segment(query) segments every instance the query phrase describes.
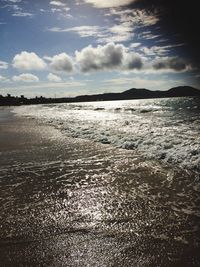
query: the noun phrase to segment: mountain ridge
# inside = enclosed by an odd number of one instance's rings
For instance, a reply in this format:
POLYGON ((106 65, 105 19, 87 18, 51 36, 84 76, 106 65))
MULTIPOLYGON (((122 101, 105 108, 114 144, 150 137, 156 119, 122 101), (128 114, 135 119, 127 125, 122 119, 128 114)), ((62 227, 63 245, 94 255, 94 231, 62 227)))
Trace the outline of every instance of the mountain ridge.
POLYGON ((100 100, 98 101, 115 100, 121 100, 136 99, 157 98, 177 97, 192 96, 200 96, 200 90, 192 87, 190 86, 180 86, 178 87, 174 87, 169 89, 165 91, 159 91, 161 90, 154 91, 144 88, 132 88, 127 90, 120 93, 107 93, 91 95, 83 95, 75 97, 75 99, 80 101, 85 100, 87 99, 85 98, 92 99, 88 101, 95 101, 100 100))

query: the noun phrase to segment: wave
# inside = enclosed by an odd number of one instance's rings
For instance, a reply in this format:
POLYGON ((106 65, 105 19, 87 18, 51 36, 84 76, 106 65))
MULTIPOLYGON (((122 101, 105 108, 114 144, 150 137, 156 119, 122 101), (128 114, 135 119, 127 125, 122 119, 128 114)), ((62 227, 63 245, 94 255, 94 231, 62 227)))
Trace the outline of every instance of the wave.
POLYGON ((199 99, 189 98, 179 99, 146 100, 126 101, 117 101, 85 103, 43 105, 18 107, 14 110, 18 115, 29 116, 40 119, 53 125, 61 129, 64 133, 73 137, 87 139, 106 144, 110 144, 119 148, 135 150, 147 159, 156 159, 165 163, 169 163, 184 168, 196 171, 200 171, 200 124, 199 99))

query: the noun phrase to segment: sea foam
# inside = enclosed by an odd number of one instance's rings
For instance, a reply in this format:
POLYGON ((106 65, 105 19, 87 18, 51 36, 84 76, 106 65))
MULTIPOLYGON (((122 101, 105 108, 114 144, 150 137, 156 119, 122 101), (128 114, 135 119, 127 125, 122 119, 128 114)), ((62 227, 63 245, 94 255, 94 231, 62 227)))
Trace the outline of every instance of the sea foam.
POLYGON ((117 101, 99 102, 60 104, 29 106, 16 107, 13 111, 20 115, 32 117, 42 120, 60 128, 64 133, 75 138, 83 138, 106 144, 110 144, 120 148, 135 150, 143 157, 149 159, 156 159, 163 162, 196 171, 200 171, 200 99, 194 98, 176 98, 172 99, 133 100, 123 101, 117 101))

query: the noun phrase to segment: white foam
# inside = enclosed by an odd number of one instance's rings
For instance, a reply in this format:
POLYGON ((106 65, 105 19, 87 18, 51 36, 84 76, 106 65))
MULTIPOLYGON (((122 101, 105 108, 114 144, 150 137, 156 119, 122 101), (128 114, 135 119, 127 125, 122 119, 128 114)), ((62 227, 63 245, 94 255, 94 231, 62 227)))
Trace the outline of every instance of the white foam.
POLYGON ((198 111, 199 101, 191 98, 184 98, 180 99, 168 99, 124 101, 95 102, 85 103, 62 104, 27 106, 18 107, 14 110, 17 114, 29 116, 41 119, 54 125, 70 136, 95 140, 99 142, 111 144, 118 147, 128 149, 136 149, 143 157, 156 159, 190 169, 196 170, 200 170, 200 115, 198 111))

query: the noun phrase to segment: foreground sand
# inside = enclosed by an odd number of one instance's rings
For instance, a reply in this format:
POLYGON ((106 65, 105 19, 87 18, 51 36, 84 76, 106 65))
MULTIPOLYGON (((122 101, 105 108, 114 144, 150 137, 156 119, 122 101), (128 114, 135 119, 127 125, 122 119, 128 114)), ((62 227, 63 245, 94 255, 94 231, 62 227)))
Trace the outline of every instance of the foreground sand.
POLYGON ((145 162, 129 151, 116 149, 108 145, 97 144, 87 141, 66 137, 57 129, 40 123, 34 120, 17 118, 12 115, 9 109, 1 109, 0 124, 0 235, 0 266, 7 266, 100 266, 104 267, 111 266, 115 267, 146 266, 199 266, 199 234, 197 210, 198 194, 190 194, 190 186, 187 182, 187 174, 167 167, 165 168, 154 162, 145 162), (188 210, 181 201, 181 193, 194 208, 188 210), (185 182, 184 196, 181 188, 185 182), (182 176, 181 183, 176 180, 182 176))

